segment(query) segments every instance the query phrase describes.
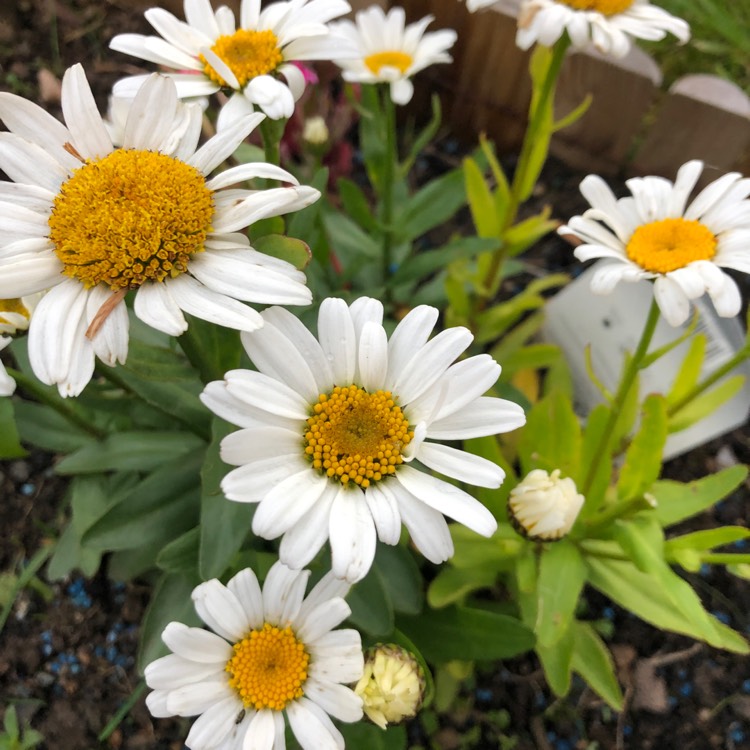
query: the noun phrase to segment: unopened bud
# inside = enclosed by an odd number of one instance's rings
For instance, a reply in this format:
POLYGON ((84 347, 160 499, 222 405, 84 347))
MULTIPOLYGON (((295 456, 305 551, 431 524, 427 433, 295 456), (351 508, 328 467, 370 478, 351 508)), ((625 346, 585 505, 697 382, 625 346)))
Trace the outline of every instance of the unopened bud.
POLYGON ((519 485, 511 491, 508 503, 509 516, 514 528, 522 535, 533 540, 553 541, 559 539, 569 533, 577 517, 584 502, 584 496, 578 493, 574 481, 570 478, 560 478, 560 471, 556 469, 551 474, 541 469, 535 469, 530 472, 519 485))
POLYGON ((329 132, 324 118, 320 116, 313 116, 305 120, 302 137, 304 141, 311 145, 318 146, 324 145, 329 140, 329 132))
POLYGON ((366 651, 364 673, 355 688, 355 693, 362 698, 364 712, 372 722, 385 730, 389 724, 397 724, 416 715, 422 704, 425 686, 424 671, 412 653, 397 645, 390 645, 379 644, 366 651))

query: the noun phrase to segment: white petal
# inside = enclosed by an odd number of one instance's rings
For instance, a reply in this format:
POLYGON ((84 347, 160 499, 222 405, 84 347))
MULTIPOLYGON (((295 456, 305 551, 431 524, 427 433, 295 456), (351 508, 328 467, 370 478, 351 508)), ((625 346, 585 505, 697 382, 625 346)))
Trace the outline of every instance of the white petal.
POLYGON ((362 675, 364 662, 363 658, 361 638, 356 629, 330 631, 315 642, 306 644, 312 657, 310 667, 310 675, 333 682, 348 683, 356 682, 362 675))
POLYGON ((221 483, 222 490, 228 499, 240 502, 260 502, 268 493, 271 489, 290 477, 295 471, 309 477, 311 472, 310 466, 301 457, 295 460, 295 456, 280 456, 248 464, 229 472, 224 478, 221 483))
POLYGON ((421 305, 410 311, 400 322, 389 339, 388 352, 388 372, 387 383, 392 384, 415 353, 425 345, 438 319, 439 311, 431 306, 421 305))
POLYGON ((381 482, 372 485, 365 490, 365 499, 374 522, 378 537, 385 544, 394 545, 399 542, 401 530, 401 519, 396 498, 388 487, 386 483, 381 482))
POLYGON ((269 75, 258 75, 251 79, 245 87, 244 92, 249 101, 261 108, 269 118, 276 120, 291 117, 294 112, 294 97, 289 87, 280 81, 269 75))
POLYGON ((200 396, 201 401, 218 416, 227 421, 240 427, 250 427, 281 426, 287 428, 294 428, 294 422, 276 417, 246 404, 228 393, 225 381, 215 381, 208 384, 200 396))
POLYGON ((335 384, 342 386, 347 386, 353 383, 356 364, 356 338, 353 322, 347 306, 343 299, 327 298, 321 303, 318 320, 318 336, 322 350, 330 363, 335 384))
POLYGON ((358 488, 342 489, 335 498, 330 515, 329 531, 332 559, 332 569, 334 574, 351 582, 361 580, 368 572, 374 559, 376 544, 376 534, 374 522, 364 497, 364 493, 358 488))
POLYGON ((451 484, 407 466, 400 466, 396 478, 407 491, 415 497, 436 510, 468 527, 472 530, 486 537, 490 536, 497 530, 497 523, 491 512, 475 498, 451 484))
POLYGON ((201 618, 214 632, 230 641, 235 642, 241 640, 247 633, 249 629, 248 619, 242 606, 237 597, 216 579, 212 579, 198 585, 192 593, 192 597, 196 611, 201 618))
POLYGON ((268 622, 286 626, 296 615, 302 602, 310 571, 293 570, 280 562, 276 562, 269 571, 264 582, 263 591, 263 597, 265 617, 268 622))
POLYGON ((282 538, 279 549, 279 557, 282 562, 296 569, 300 569, 308 565, 316 556, 328 538, 329 532, 329 519, 333 501, 337 493, 335 486, 327 482, 322 494, 297 523, 285 532, 282 538))
POLYGON ((75 64, 64 73, 62 84, 62 108, 66 123, 73 137, 75 146, 84 158, 95 159, 104 157, 112 151, 112 143, 97 108, 81 64, 75 64))
POLYGON ((402 520, 410 534, 412 540, 417 548, 427 559, 436 564, 444 562, 452 556, 454 551, 452 539, 445 519, 441 513, 424 504, 404 489, 400 488, 396 495, 402 520))
POLYGON ((358 380, 367 391, 371 393, 383 387, 386 379, 388 362, 387 355, 388 340, 386 332, 380 324, 369 320, 363 327, 359 338, 358 355, 358 370, 359 376, 358 380))
POLYGON ((213 705, 194 722, 184 743, 192 750, 210 750, 223 740, 230 731, 242 705, 236 697, 227 698, 213 705))
POLYGON ((296 454, 303 456, 302 439, 300 434, 287 429, 271 426, 263 426, 241 429, 232 433, 223 438, 221 445, 221 457, 224 462, 233 465, 241 465, 275 457, 296 454))
MULTIPOLYGON (((129 336, 129 321, 126 303, 122 300, 108 312, 106 319, 92 339, 90 339, 95 355, 108 366, 113 367, 118 363, 123 363, 127 360, 129 336)), ((86 313, 87 326, 91 325, 102 306, 112 298, 113 292, 106 286, 100 284, 90 290, 87 298, 86 313)))
POLYGON ((276 724, 274 718, 274 712, 268 709, 258 711, 252 719, 246 732, 242 750, 272 750, 276 733, 276 724))
POLYGON ((298 185, 299 181, 289 172, 275 165, 263 162, 255 162, 241 164, 223 171, 206 182, 206 187, 214 191, 241 183, 245 181, 259 178, 276 180, 298 185))
POLYGON ((291 703, 287 708, 287 713, 292 730, 303 750, 344 750, 345 745, 344 738, 321 708, 311 701, 303 698, 291 703))
POLYGON ((161 690, 157 690, 146 696, 145 702, 149 711, 154 718, 166 718, 174 715, 168 710, 167 705, 168 691, 161 690))
POLYGON ((304 622, 298 627, 297 632, 298 639, 304 643, 309 642, 314 642, 333 629, 347 618, 352 613, 349 606, 342 598, 331 598, 308 612, 304 622))
POLYGON ((217 117, 216 126, 217 132, 222 132, 244 118, 254 113, 255 111, 253 104, 247 99, 241 91, 234 91, 227 102, 222 106, 217 117))
POLYGON ((189 660, 202 663, 225 663, 232 657, 232 648, 229 643, 215 634, 201 628, 189 627, 179 622, 171 622, 165 628, 162 634, 162 640, 174 653, 189 660))
POLYGON ((261 372, 256 372, 248 370, 233 370, 226 374, 227 389, 229 393, 234 395, 250 405, 289 419, 298 420, 303 424, 309 415, 309 406, 306 400, 298 394, 296 390, 261 372))
MULTIPOLYGON (((295 626, 299 626, 307 619, 308 615, 320 605, 333 598, 345 598, 349 593, 351 586, 348 582, 334 575, 332 571, 328 571, 318 582, 309 593, 305 599, 299 612, 296 621, 295 626)), ((335 493, 339 490, 332 484, 328 485, 335 493)), ((324 639, 329 636, 323 636, 324 639)))
POLYGON ((172 297, 166 284, 158 282, 147 282, 137 289, 134 301, 134 310, 137 317, 148 325, 169 335, 178 336, 187 330, 188 324, 182 312, 172 297))
POLYGON ((525 414, 519 405, 507 400, 490 397, 481 397, 468 404, 459 412, 452 414, 429 425, 427 431, 427 437, 439 440, 455 440, 501 433, 513 430, 525 424, 525 414))
POLYGON ((310 469, 308 473, 293 474, 271 489, 263 499, 257 509, 253 519, 252 528, 254 533, 267 539, 274 539, 296 524, 320 497, 324 490, 327 480, 318 476, 310 469))
POLYGON ((66 277, 62 275, 63 265, 53 253, 26 253, 4 261, 0 267, 0 298, 15 298, 29 295, 44 291, 63 283, 66 277))
POLYGON ((242 606, 247 617, 249 628, 254 629, 262 628, 264 621, 264 612, 263 601, 260 584, 253 570, 248 567, 239 572, 228 581, 227 587, 235 596, 242 606))
POLYGON ((236 703, 236 712, 240 709, 241 704, 235 691, 229 686, 225 670, 225 663, 218 670, 216 678, 194 683, 177 688, 169 693, 167 700, 167 707, 171 713, 182 716, 194 716, 211 710, 213 706, 220 702, 231 700, 236 703))
POLYGON ((145 668, 144 675, 148 686, 155 689, 161 689, 172 690, 187 685, 202 681, 223 673, 224 666, 216 663, 199 663, 175 654, 170 654, 153 661, 145 668))
POLYGON ((154 73, 144 83, 131 104, 126 123, 123 139, 123 148, 133 148, 154 151, 162 150, 172 131, 178 105, 177 93, 174 83, 168 78, 154 73))
POLYGON ((12 133, 0 132, 0 167, 10 179, 16 182, 37 186, 56 194, 60 186, 69 176, 68 169, 41 147, 12 133))
POLYGON ((690 305, 687 297, 679 285, 667 276, 659 276, 654 283, 654 294, 657 302, 662 314, 669 324, 673 326, 678 326, 685 322, 689 314, 690 305))
POLYGON ((231 298, 213 291, 209 289, 186 273, 165 282, 174 301, 183 311, 212 323, 226 327, 246 331, 254 330, 262 325, 262 319, 259 313, 246 305, 231 298))
POLYGON ((311 677, 305 682, 304 689, 306 697, 313 701, 329 714, 335 718, 348 723, 359 721, 362 717, 362 699, 349 688, 339 684, 319 680, 311 677))
POLYGON ((237 147, 255 128, 264 118, 263 114, 255 113, 235 122, 218 133, 208 141, 188 160, 189 164, 205 175, 209 174, 235 151, 237 147))
POLYGON ((435 443, 423 442, 415 458, 431 469, 463 482, 477 486, 491 488, 496 488, 501 485, 505 477, 505 472, 497 465, 486 459, 455 448, 435 443))

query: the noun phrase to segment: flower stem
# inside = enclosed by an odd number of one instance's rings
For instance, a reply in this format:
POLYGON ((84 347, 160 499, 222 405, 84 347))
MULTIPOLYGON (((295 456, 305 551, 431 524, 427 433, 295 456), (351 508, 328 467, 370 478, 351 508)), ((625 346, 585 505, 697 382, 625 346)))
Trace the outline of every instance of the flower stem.
POLYGON ((37 401, 51 408, 73 425, 94 437, 101 439, 105 438, 108 433, 94 425, 82 416, 63 399, 52 394, 37 382, 20 371, 12 368, 7 368, 8 374, 28 393, 37 401))
POLYGON ((659 319, 660 311, 656 301, 653 297, 648 315, 640 340, 634 353, 626 367, 611 405, 609 416, 604 429, 600 443, 599 450, 589 466, 581 491, 585 498, 590 489, 601 463, 609 454, 609 446, 619 417, 628 394, 645 358, 659 319))
POLYGON ((391 97, 389 84, 384 84, 379 87, 381 91, 383 120, 385 129, 386 151, 383 168, 383 182, 380 195, 382 210, 381 216, 383 228, 382 251, 382 260, 383 278, 386 298, 390 295, 388 281, 391 272, 393 237, 392 223, 393 217, 393 184, 397 159, 395 107, 391 97))
POLYGON ((283 135, 286 124, 286 119, 274 120, 267 118, 260 123, 260 129, 265 155, 265 161, 276 166, 280 166, 280 142, 283 135))

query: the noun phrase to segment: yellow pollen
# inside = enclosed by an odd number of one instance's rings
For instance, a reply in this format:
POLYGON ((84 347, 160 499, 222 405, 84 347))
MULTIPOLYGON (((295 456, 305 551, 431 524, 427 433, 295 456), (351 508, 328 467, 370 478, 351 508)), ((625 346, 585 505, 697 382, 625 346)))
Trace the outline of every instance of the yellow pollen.
POLYGON ((365 65, 374 75, 378 75, 382 67, 389 67, 398 69, 404 75, 413 63, 413 58, 409 55, 401 51, 383 51, 367 56, 364 60, 365 65))
POLYGON ((138 287, 148 280, 161 281, 185 272, 191 255, 203 250, 214 212, 212 193, 206 186, 204 177, 196 168, 162 153, 133 149, 117 149, 102 159, 85 163, 60 187, 49 221, 49 237, 64 268, 63 273, 78 280, 88 288, 104 282, 114 291, 138 287))
POLYGON ((556 0, 559 2, 575 9, 582 10, 596 11, 606 16, 616 15, 625 11, 633 4, 634 0, 556 0))
POLYGON ((305 434, 305 453, 313 468, 323 473, 333 481, 346 485, 351 482, 364 488, 395 473, 397 466, 403 462, 401 451, 412 440, 414 433, 409 430, 409 424, 390 392, 378 390, 372 394, 355 385, 344 387, 336 386, 330 394, 321 394, 313 409, 313 415, 307 419, 307 430, 305 434))
POLYGON ((303 644, 296 637, 290 627, 282 628, 266 623, 261 629, 253 630, 241 641, 233 646, 234 653, 224 668, 229 675, 229 685, 236 690, 245 707, 260 710, 269 708, 280 712, 292 701, 303 696, 303 686, 308 676, 307 670, 310 658, 303 644))
MULTIPOLYGON (((211 49, 233 72, 242 89, 252 78, 273 72, 283 60, 277 37, 271 30, 257 31, 241 29, 232 34, 220 36, 211 49)), ((230 85, 217 73, 204 56, 200 54, 199 58, 204 65, 204 73, 221 88, 230 85)))
POLYGON ((709 229, 698 221, 679 218, 669 218, 639 226, 632 235, 626 247, 627 256, 645 270, 654 273, 664 274, 686 266, 690 263, 699 260, 709 260, 716 255, 717 239, 709 229))

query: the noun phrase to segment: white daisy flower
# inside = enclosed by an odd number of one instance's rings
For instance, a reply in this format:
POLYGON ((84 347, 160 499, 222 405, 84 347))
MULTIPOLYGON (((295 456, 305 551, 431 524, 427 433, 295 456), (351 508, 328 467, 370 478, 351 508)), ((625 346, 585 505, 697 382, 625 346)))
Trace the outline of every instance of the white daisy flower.
POLYGON ((91 378, 95 357, 112 366, 127 359, 128 317, 124 296, 135 289, 134 312, 144 323, 175 337, 187 329, 184 312, 229 328, 251 330, 263 324, 259 313, 238 300, 267 304, 307 304, 312 300, 303 275, 287 263, 256 252, 240 230, 257 220, 302 208, 320 197, 317 190, 300 186, 288 172, 264 163, 239 165, 207 179, 263 119, 262 113, 246 117, 196 150, 201 127, 200 107, 179 103, 173 82, 155 74, 146 82, 131 106, 122 148, 114 149, 97 110, 83 70, 78 64, 67 70, 62 83, 62 105, 67 127, 30 102, 9 93, 0 93, 0 117, 11 132, 0 132, 0 168, 15 182, 0 182, 0 298, 15 298, 49 289, 36 308, 29 327, 29 354, 33 370, 42 382, 57 385, 62 396, 78 395, 91 378), (278 179, 294 186, 259 191, 233 187, 253 177, 278 179))
POLYGON ((444 514, 489 537, 497 529, 494 517, 480 502, 456 486, 415 467, 415 462, 460 481, 483 487, 499 487, 505 473, 492 462, 439 442, 490 435, 515 429, 526 422, 521 406, 506 400, 482 396, 498 379, 501 367, 486 353, 453 363, 473 340, 467 328, 450 328, 427 341, 439 315, 437 308, 417 306, 400 322, 389 340, 382 324, 383 306, 377 299, 360 298, 349 307, 342 299, 328 298, 320 305, 317 340, 289 311, 276 307, 264 311, 265 328, 242 336, 243 345, 258 371, 236 370, 206 387, 201 399, 215 414, 243 428, 222 440, 221 455, 225 462, 238 467, 225 476, 221 487, 229 500, 258 503, 252 526, 254 533, 269 540, 281 536, 280 560, 297 569, 307 565, 330 537, 333 573, 354 582, 366 576, 375 555, 376 537, 390 546, 399 542, 402 521, 416 546, 431 562, 440 563, 452 556, 453 546, 444 514))
MULTIPOLYGON (((350 5, 344 0, 292 0, 272 3, 261 10, 261 0, 241 0, 239 26, 230 8, 222 6, 214 12, 209 0, 184 0, 185 23, 161 7, 146 10, 145 17, 161 37, 132 34, 116 35, 109 44, 112 49, 182 72, 170 74, 181 98, 209 95, 223 89, 231 89, 235 92, 220 112, 218 126, 220 130, 257 108, 273 119, 288 118, 293 114, 295 103, 304 91, 304 75, 292 61, 332 60, 353 53, 344 40, 330 34, 328 22, 350 11, 350 5)), ((144 76, 135 76, 117 83, 114 90, 117 95, 132 96, 144 76)))
POLYGON ((363 656, 360 635, 353 629, 333 630, 352 612, 344 599, 350 587, 329 573, 304 597, 310 571, 294 571, 277 562, 267 574, 262 590, 252 569, 243 569, 225 585, 214 579, 195 587, 192 597, 197 614, 214 632, 172 621, 165 629, 161 638, 173 653, 147 665, 144 678, 152 691, 145 700, 153 717, 197 716, 185 742, 190 750, 275 750, 284 749, 285 717, 303 750, 343 750, 344 739, 328 715, 347 723, 362 719, 362 700, 344 684, 357 682, 363 673, 363 656))
MULTIPOLYGON (((38 293, 18 299, 0 299, 0 334, 14 334, 28 329, 30 317, 42 294, 38 293)), ((1 360, 0 362, 0 396, 11 396, 15 390, 16 384, 12 377, 8 374, 1 360)), ((12 342, 11 336, 0 335, 0 352, 12 342)))
POLYGON ((380 6, 374 5, 357 13, 354 22, 344 20, 330 26, 347 39, 358 49, 357 57, 335 61, 342 69, 343 78, 347 81, 371 84, 378 83, 389 83, 391 99, 397 104, 407 104, 413 96, 412 76, 432 64, 452 62, 452 57, 446 52, 454 43, 457 36, 455 31, 447 30, 425 33, 427 27, 435 18, 428 15, 415 23, 405 25, 405 13, 402 7, 392 7, 386 15, 380 6))
POLYGON ((591 43, 604 54, 622 58, 630 50, 631 38, 653 41, 663 39, 669 32, 683 44, 690 38, 689 25, 683 20, 652 4, 647 0, 522 0, 518 16, 517 45, 524 50, 536 43, 546 46, 552 46, 567 32, 574 48, 585 48, 591 43))
POLYGON ((608 295, 621 280, 654 279, 654 295, 664 318, 673 326, 682 325, 689 315, 690 301, 708 293, 719 316, 732 317, 740 313, 741 296, 735 281, 721 270, 722 266, 750 274, 750 180, 737 173, 726 174, 704 188, 686 208, 687 201, 703 169, 702 161, 689 161, 679 169, 675 183, 660 177, 633 178, 625 182, 633 196, 617 199, 601 177, 589 175, 581 183, 580 190, 592 207, 581 216, 576 216, 558 230, 560 234, 572 234, 586 243, 576 248, 575 255, 581 261, 603 258, 592 279, 592 292, 608 295))
POLYGON ((554 541, 561 538, 570 532, 584 503, 584 496, 579 493, 572 478, 560 478, 561 471, 557 469, 550 474, 543 469, 534 469, 511 491, 508 502, 508 509, 511 522, 518 532, 529 539, 548 541, 554 541))

